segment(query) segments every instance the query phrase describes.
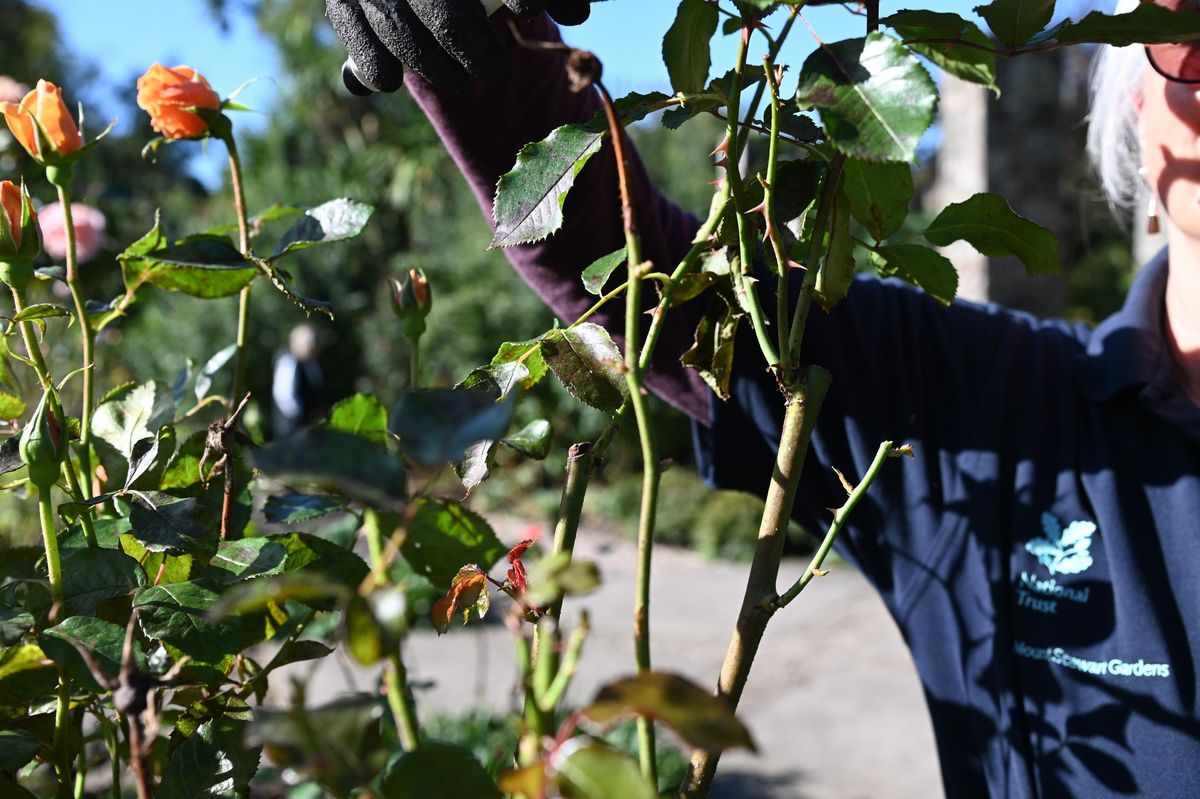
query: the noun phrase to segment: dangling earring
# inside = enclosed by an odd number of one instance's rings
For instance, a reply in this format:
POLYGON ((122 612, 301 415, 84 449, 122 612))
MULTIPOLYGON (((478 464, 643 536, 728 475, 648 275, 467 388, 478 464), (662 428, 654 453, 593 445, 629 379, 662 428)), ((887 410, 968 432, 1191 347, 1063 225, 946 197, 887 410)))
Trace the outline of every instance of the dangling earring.
MULTIPOLYGON (((1146 213, 1146 233, 1149 235, 1157 235, 1160 231, 1161 227, 1158 212, 1159 201, 1156 191, 1147 184, 1147 189, 1149 196, 1146 213)), ((1147 173, 1147 168, 1144 166, 1138 169, 1139 173, 1144 179, 1147 173)))

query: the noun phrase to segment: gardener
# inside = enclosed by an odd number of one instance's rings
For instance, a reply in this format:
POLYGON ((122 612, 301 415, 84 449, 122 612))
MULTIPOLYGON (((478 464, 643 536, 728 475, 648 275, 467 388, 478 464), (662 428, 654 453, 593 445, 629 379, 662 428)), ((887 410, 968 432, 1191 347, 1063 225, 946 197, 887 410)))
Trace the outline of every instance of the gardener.
MULTIPOLYGON (((930 707, 949 796, 1195 796, 1200 785, 1200 291, 1200 100, 1191 81, 1200 80, 1200 50, 1191 46, 1160 46, 1152 70, 1140 47, 1110 52, 1100 72, 1092 139, 1106 186, 1128 190, 1139 165, 1162 208, 1170 249, 1142 269, 1122 310, 1095 329, 962 302, 944 310, 923 294, 890 282, 859 280, 846 303, 811 318, 803 357, 834 374, 804 474, 795 517, 809 529, 822 530, 845 495, 830 466, 861 476, 882 439, 912 442, 917 457, 885 468, 840 541, 840 548, 876 586, 909 643, 930 707)), ((357 79, 386 90, 399 87, 401 61, 410 70, 406 84, 439 132, 489 217, 494 186, 523 144, 542 139, 557 125, 590 119, 599 106, 592 92, 570 93, 559 55, 508 46, 504 68, 505 11, 488 24, 472 3, 363 1, 375 34, 353 0, 329 0, 330 17, 357 65, 357 79)), ((677 361, 693 330, 692 302, 672 312, 649 385, 694 419, 699 466, 716 486, 760 492, 768 485, 783 412, 781 397, 752 340, 739 341, 730 402, 719 402, 677 361)), ((607 149, 581 172, 566 204, 564 229, 543 242, 506 250, 515 267, 563 319, 574 319, 591 303, 577 276, 584 265, 623 246, 615 169, 607 149)), ((688 249, 699 224, 655 192, 635 156, 631 175, 646 258, 660 268, 673 267, 688 249)), ((546 17, 525 17, 518 23, 525 39, 553 40, 558 32, 546 17)), ((617 332, 621 310, 601 318, 617 332)))

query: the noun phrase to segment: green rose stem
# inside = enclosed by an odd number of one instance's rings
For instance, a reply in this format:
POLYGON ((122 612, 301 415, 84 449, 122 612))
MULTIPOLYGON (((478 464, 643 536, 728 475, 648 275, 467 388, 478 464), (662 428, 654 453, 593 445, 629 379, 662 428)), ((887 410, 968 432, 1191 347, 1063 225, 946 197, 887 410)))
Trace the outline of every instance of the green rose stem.
MULTIPOLYGON (((69 167, 48 167, 47 172, 48 181, 56 188, 64 220, 67 247, 66 252, 66 282, 73 300, 80 332, 83 374, 83 380, 80 420, 79 463, 83 477, 81 489, 83 498, 88 499, 93 495, 93 475, 91 461, 91 420, 94 398, 94 354, 95 332, 90 319, 86 312, 86 305, 78 279, 77 238, 73 222, 70 187, 71 171, 69 167)), ((90 522, 90 512, 85 514, 90 522)))
MULTIPOLYGON (((603 103, 614 148, 622 206, 622 217, 627 250, 628 285, 626 301, 625 348, 626 383, 638 430, 643 462, 643 484, 637 535, 637 561, 634 624, 635 659, 638 673, 651 670, 651 653, 649 613, 652 545, 661 473, 645 404, 644 387, 644 371, 639 350, 642 281, 651 270, 651 265, 642 261, 641 246, 627 176, 627 165, 622 126, 617 117, 611 96, 598 79, 595 84, 603 103)), ((657 785, 655 732, 652 719, 641 715, 637 720, 641 772, 652 785, 657 785)))
POLYGON ((755 250, 750 223, 745 214, 747 210, 739 164, 743 141, 739 128, 738 112, 751 30, 750 21, 744 18, 736 63, 730 83, 727 115, 728 119, 723 162, 736 214, 739 246, 739 261, 732 271, 735 290, 745 301, 757 340, 767 363, 774 368, 780 364, 779 356, 772 343, 763 311, 749 273, 755 250))
MULTIPOLYGON (((248 283, 240 292, 234 373, 232 391, 228 399, 229 412, 233 411, 243 394, 246 370, 247 342, 252 283, 248 283)), ((244 197, 243 178, 240 160, 233 133, 229 132, 223 139, 227 147, 228 152, 234 203, 239 233, 239 248, 243 255, 250 256, 250 244, 249 225, 244 197)))
MULTIPOLYGON (((31 321, 21 321, 19 325, 29 358, 44 391, 49 391, 53 410, 63 424, 63 436, 67 435, 66 420, 54 388, 53 380, 38 342, 31 321)), ((42 515, 43 527, 43 536, 46 540, 48 565, 58 563, 57 540, 54 534, 53 512, 49 515, 50 526, 48 539, 45 524, 46 516, 42 515), (53 558, 50 552, 52 546, 54 550, 53 558)), ((80 501, 84 498, 75 470, 68 458, 63 471, 66 477, 68 486, 73 499, 80 501)), ((92 548, 99 547, 90 513, 84 513, 79 517, 87 545, 92 548)), ((19 315, 26 307, 23 290, 13 288, 11 292, 13 299, 15 315, 19 315)))
MULTIPOLYGON (((420 744, 419 725, 414 702, 407 679, 407 670, 399 647, 388 655, 384 676, 384 683, 388 701, 399 735, 401 745, 407 751, 414 751, 420 744)), ((376 510, 368 509, 364 512, 363 529, 367 540, 373 578, 369 582, 381 585, 390 584, 384 556, 382 521, 376 510)))
MULTIPOLYGON (((781 598, 776 587, 786 531, 792 516, 798 482, 817 417, 833 378, 819 366, 807 366, 800 381, 792 383, 800 363, 802 339, 824 253, 819 252, 824 231, 832 216, 845 157, 838 152, 831 161, 821 189, 805 273, 786 339, 790 361, 784 366, 786 408, 780 444, 739 615, 718 680, 717 695, 736 709, 767 624, 775 612, 793 600, 817 573, 850 511, 866 492, 893 449, 891 441, 882 444, 866 476, 835 515, 835 519, 806 573, 781 598)), ((707 797, 721 753, 695 750, 677 796, 689 799, 707 797)), ((868 14, 868 25, 877 24, 877 1, 868 0, 876 14, 868 14)), ((769 197, 773 188, 769 178, 764 188, 768 195, 763 208, 774 209, 769 197)), ((774 104, 778 104, 773 76, 769 74, 774 104)), ((772 139, 778 137, 778 120, 772 119, 772 139)), ((739 54, 739 68, 744 64, 745 36, 739 54)), ((780 320, 785 321, 786 305, 779 306, 780 320)), ((734 162, 738 148, 731 147, 729 161, 734 162)), ((764 66, 773 69, 773 59, 764 66)))
MULTIPOLYGON (((55 446, 43 438, 31 447, 31 451, 39 453, 33 460, 26 451, 24 438, 28 431, 23 434, 21 453, 30 470, 30 480, 37 494, 40 526, 45 550, 51 598, 50 623, 55 621, 64 596, 61 558, 55 528, 54 508, 51 495, 56 467, 46 473, 44 445, 55 446)), ((70 688, 60 670, 53 738, 53 746, 59 799, 70 799, 72 785, 70 760, 66 742, 69 723, 70 688)), ((65 418, 58 403, 51 377, 33 331, 31 322, 25 321, 19 323, 29 356, 45 393, 42 402, 29 424, 40 426, 48 424, 44 419, 45 403, 50 402, 50 413, 56 415, 60 425, 59 436, 67 436, 65 418)), ((12 292, 16 316, 24 309, 23 291, 14 288, 12 292)), ((64 471, 74 474, 69 464, 64 471)), ((94 531, 89 541, 94 546, 94 531)))

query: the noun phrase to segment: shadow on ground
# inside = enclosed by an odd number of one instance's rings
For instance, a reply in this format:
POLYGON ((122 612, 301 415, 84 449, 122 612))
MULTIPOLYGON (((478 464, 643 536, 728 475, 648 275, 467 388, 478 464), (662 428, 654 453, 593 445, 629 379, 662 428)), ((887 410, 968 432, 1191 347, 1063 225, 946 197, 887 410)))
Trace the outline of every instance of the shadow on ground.
POLYGON ((710 795, 710 799, 803 799, 807 795, 803 789, 805 777, 802 771, 794 770, 769 774, 735 771, 719 772, 714 782, 710 795))

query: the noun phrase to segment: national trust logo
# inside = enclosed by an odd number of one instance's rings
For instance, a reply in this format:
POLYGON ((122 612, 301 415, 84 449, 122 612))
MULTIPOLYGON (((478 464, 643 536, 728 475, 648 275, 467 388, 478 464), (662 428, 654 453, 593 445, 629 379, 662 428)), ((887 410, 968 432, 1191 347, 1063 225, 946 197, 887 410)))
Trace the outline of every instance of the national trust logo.
POLYGON ((1057 518, 1048 513, 1043 513, 1041 518, 1044 537, 1036 538, 1026 543, 1026 550, 1045 566, 1051 575, 1066 574, 1078 574, 1087 570, 1093 563, 1090 547, 1093 536, 1097 529, 1096 524, 1090 521, 1073 521, 1064 529, 1057 518))

